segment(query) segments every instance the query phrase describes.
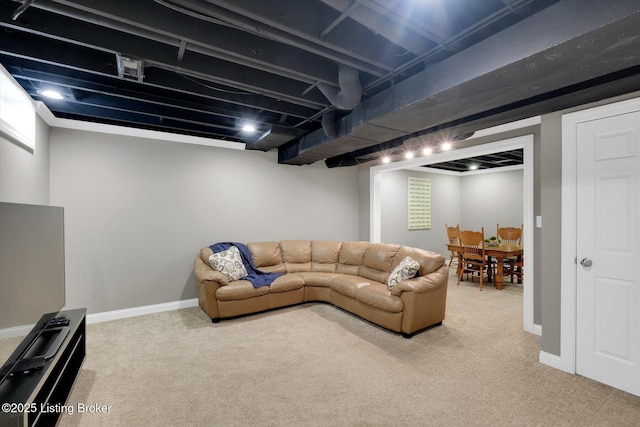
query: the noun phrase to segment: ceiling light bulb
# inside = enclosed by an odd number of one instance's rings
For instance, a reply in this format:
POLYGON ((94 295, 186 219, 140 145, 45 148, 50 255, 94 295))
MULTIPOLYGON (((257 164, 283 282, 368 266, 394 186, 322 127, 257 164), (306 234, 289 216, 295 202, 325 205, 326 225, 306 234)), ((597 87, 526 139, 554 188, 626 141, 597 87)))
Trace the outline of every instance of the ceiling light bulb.
POLYGON ((408 152, 405 154, 405 158, 408 159, 412 159, 414 156, 413 152, 408 152))
POLYGON ((250 124, 245 124, 242 128, 243 131, 246 132, 251 133, 256 131, 256 127, 254 125, 250 124))
POLYGON ((451 149, 452 148, 452 144, 448 142, 446 142, 441 145, 441 149, 444 151, 447 151, 451 149))
POLYGON ((478 169, 478 165, 472 164, 474 165, 470 165, 469 168, 469 170, 476 170, 478 169))
POLYGON ((433 151, 432 148, 428 147, 425 147, 423 150, 423 154, 426 155, 431 155, 433 151))
POLYGON ((382 158, 382 162, 386 164, 389 163, 390 163, 391 159, 387 156, 386 156, 382 158))
POLYGON ((48 89, 46 90, 39 91, 39 94, 46 97, 51 99, 60 100, 64 99, 64 98, 58 91, 48 89))

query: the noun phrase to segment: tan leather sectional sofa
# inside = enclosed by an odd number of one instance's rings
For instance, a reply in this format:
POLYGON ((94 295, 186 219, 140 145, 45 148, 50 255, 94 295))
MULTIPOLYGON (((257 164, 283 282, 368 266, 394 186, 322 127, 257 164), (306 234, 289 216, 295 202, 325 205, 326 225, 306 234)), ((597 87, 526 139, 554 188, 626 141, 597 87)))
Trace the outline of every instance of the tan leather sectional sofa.
POLYGON ((256 242, 246 244, 256 267, 262 271, 286 273, 273 281, 270 285, 256 288, 246 280, 229 281, 225 275, 210 266, 209 261, 212 252, 210 248, 202 248, 194 264, 199 304, 214 323, 223 318, 229 318, 302 303, 316 301, 327 302, 380 326, 399 333, 407 337, 428 327, 441 324, 445 316, 448 272, 444 256, 425 250, 397 245, 362 242, 316 241, 287 240, 278 242, 256 242), (408 255, 420 264, 416 277, 399 282, 390 292, 387 282, 390 273, 408 255))

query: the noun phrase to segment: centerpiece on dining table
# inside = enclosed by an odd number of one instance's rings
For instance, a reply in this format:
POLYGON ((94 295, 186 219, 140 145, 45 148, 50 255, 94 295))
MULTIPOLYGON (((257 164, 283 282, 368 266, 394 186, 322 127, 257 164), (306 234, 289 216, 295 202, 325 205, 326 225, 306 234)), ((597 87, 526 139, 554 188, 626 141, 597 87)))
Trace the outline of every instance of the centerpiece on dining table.
POLYGON ((494 236, 488 237, 490 238, 485 239, 485 246, 495 247, 500 245, 502 243, 502 239, 499 239, 501 238, 494 236))

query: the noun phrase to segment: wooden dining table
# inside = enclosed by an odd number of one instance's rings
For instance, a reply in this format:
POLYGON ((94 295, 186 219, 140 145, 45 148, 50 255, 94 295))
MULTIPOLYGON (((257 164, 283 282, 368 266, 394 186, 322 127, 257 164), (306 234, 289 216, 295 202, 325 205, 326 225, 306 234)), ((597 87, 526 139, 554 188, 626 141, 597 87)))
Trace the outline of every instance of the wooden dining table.
MULTIPOLYGON (((515 257, 520 258, 523 256, 523 247, 520 245, 508 245, 502 244, 498 246, 485 246, 485 255, 490 258, 495 258, 497 262, 497 267, 495 275, 493 279, 496 289, 503 289, 504 273, 503 271, 505 258, 515 257)), ((462 265, 461 254, 462 246, 455 244, 448 244, 447 249, 458 254, 458 273, 462 265)), ((522 283, 520 279, 518 283, 522 283)))

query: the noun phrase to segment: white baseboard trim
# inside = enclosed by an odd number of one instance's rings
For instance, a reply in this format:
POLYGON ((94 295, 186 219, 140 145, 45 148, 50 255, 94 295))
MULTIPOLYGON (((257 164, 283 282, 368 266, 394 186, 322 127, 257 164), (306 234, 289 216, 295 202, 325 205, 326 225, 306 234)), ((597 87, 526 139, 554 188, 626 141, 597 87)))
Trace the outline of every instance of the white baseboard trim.
POLYGON ((539 356, 539 362, 546 365, 554 368, 560 370, 565 371, 561 357, 553 354, 542 351, 540 351, 539 356))
MULTIPOLYGON (((121 319, 143 315, 194 307, 198 305, 198 301, 195 297, 194 299, 184 300, 158 304, 131 308, 92 314, 88 314, 86 318, 87 324, 98 323, 108 321, 121 319)), ((36 324, 33 324, 3 329, 0 329, 0 339, 16 337, 23 337, 27 335, 36 324)))
POLYGON ((542 326, 538 324, 533 324, 526 328, 525 327, 525 331, 536 335, 538 336, 542 336, 542 326))
POLYGON ((99 313, 88 314, 86 320, 88 324, 98 323, 108 321, 121 319, 156 313, 175 310, 185 308, 194 307, 198 305, 198 301, 195 297, 194 299, 184 300, 158 304, 131 308, 99 313))
POLYGON ((3 339, 17 337, 26 337, 35 325, 36 324, 27 325, 2 329, 0 331, 0 339, 3 339))

